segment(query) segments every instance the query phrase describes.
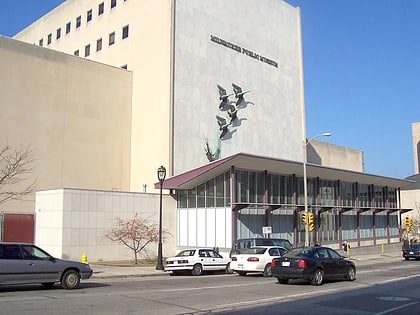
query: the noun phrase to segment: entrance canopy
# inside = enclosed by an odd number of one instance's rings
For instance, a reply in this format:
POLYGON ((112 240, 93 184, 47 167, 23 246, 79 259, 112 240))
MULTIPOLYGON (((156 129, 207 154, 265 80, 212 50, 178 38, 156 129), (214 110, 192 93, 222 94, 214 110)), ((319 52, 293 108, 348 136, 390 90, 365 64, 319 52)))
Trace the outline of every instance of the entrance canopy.
MULTIPOLYGON (((243 153, 238 153, 231 156, 218 160, 184 173, 166 179, 163 184, 163 189, 191 189, 221 174, 230 170, 231 168, 255 171, 267 171, 268 173, 303 176, 303 163, 299 162, 272 158, 243 153)), ((338 180, 347 182, 385 186, 397 188, 404 188, 414 183, 414 181, 387 177, 352 171, 341 169, 333 168, 307 163, 307 177, 310 178, 318 177, 324 180, 338 180)), ((160 188, 159 183, 155 183, 155 188, 160 188)))

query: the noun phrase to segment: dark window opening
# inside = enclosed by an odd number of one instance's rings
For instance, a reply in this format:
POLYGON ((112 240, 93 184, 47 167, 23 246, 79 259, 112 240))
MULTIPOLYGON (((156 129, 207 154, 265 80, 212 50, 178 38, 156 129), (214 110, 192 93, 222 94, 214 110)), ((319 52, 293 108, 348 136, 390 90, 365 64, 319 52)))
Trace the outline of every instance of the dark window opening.
POLYGON ((102 38, 101 38, 97 40, 96 51, 98 51, 102 50, 102 38))
POLYGON ((85 48, 85 57, 89 56, 90 54, 90 45, 86 45, 85 48))
POLYGON ((127 25, 123 27, 122 34, 122 39, 124 39, 128 37, 129 33, 129 26, 127 25))
POLYGON ((109 45, 113 45, 115 42, 115 32, 113 32, 109 34, 109 45))
POLYGON ((103 2, 99 4, 98 9, 98 15, 102 15, 104 12, 104 4, 103 2))
POLYGON ((92 10, 91 8, 88 12, 87 10, 87 22, 91 21, 92 19, 92 10))

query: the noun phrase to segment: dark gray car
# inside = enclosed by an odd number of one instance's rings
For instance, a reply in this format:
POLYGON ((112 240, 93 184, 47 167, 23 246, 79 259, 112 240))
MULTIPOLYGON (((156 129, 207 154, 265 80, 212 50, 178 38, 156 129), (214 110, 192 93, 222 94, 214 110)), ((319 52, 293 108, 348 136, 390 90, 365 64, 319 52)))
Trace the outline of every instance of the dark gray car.
POLYGON ((80 279, 89 279, 93 272, 90 265, 74 261, 63 260, 55 258, 40 248, 32 244, 18 243, 0 243, 0 285, 35 284, 40 283, 46 287, 51 287, 59 281, 64 289, 75 289, 79 287, 80 279))

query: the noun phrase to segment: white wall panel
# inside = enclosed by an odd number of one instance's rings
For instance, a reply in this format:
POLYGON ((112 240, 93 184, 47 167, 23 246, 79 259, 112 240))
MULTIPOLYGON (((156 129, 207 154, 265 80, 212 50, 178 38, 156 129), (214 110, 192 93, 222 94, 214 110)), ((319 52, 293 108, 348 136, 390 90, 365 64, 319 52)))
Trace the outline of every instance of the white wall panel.
POLYGON ((197 220, 196 209, 189 209, 188 212, 188 246, 193 246, 194 248, 197 244, 197 220))
POLYGON ((217 246, 216 241, 216 213, 215 209, 206 209, 206 246, 209 247, 213 247, 217 246))
POLYGON ((198 209, 197 210, 197 246, 206 246, 206 230, 207 226, 206 221, 206 210, 201 208, 200 208, 198 209))
POLYGON ((180 209, 178 212, 178 228, 177 226, 178 234, 178 246, 188 246, 188 210, 184 209, 180 209))

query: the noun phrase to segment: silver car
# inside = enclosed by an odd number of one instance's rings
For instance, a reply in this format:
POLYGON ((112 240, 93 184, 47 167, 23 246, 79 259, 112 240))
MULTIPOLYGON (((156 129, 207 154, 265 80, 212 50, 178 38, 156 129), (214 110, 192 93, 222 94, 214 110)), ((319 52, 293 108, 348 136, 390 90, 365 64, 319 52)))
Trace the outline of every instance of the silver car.
POLYGON ((55 258, 40 248, 32 244, 18 243, 3 243, 0 243, 0 285, 35 284, 40 283, 45 287, 51 287, 59 281, 64 289, 75 289, 79 287, 80 279, 89 279, 93 272, 92 268, 87 264, 74 261, 63 260, 55 258))

